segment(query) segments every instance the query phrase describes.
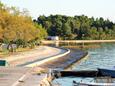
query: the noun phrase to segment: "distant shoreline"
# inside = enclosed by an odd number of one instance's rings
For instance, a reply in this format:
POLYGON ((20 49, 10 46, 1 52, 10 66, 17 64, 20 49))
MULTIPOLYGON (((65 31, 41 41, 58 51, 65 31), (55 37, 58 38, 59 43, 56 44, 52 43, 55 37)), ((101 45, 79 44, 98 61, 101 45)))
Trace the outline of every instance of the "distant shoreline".
POLYGON ((115 40, 42 40, 41 43, 44 44, 49 44, 62 43, 112 43, 113 42, 114 44, 115 40))

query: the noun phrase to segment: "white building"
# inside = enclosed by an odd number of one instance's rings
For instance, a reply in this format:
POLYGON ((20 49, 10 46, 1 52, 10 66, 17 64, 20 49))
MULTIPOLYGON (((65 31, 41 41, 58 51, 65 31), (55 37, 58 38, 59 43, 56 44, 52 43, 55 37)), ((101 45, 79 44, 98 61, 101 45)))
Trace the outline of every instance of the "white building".
POLYGON ((48 36, 47 39, 50 40, 59 40, 59 37, 57 36, 48 36))

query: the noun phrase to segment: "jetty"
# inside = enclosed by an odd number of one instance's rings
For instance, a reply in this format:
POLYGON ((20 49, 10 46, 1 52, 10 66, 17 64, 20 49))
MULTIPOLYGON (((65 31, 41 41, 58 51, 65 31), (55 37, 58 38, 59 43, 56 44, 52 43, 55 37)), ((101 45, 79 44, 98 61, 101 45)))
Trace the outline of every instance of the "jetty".
POLYGON ((80 50, 72 49, 70 49, 70 53, 60 58, 54 59, 56 60, 49 61, 44 64, 39 65, 39 67, 41 67, 47 69, 47 68, 50 69, 59 69, 63 70, 67 69, 73 64, 81 60, 82 60, 83 57, 84 59, 87 55, 88 57, 88 53, 84 51, 80 50))

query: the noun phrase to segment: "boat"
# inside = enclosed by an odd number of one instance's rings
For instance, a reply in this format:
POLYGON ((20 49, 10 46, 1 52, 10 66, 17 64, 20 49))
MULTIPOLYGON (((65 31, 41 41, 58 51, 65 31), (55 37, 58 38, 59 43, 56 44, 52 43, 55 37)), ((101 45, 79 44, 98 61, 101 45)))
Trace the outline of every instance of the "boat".
POLYGON ((79 82, 73 81, 73 86, 115 86, 115 83, 103 83, 91 82, 79 82))
POLYGON ((108 77, 95 77, 94 80, 92 80, 88 82, 82 82, 84 81, 79 82, 73 81, 73 86, 115 86, 115 82, 114 81, 115 79, 112 78, 107 76, 108 77))
POLYGON ((73 76, 82 77, 108 77, 115 78, 115 69, 109 69, 99 68, 96 70, 90 70, 76 71, 71 71, 57 70, 53 70, 53 72, 56 76, 60 77, 60 76, 57 75, 61 75, 61 77, 65 77, 73 76))
POLYGON ((95 79, 93 82, 79 82, 73 81, 73 86, 115 86, 115 81, 114 83, 115 79, 115 69, 108 69, 98 68, 97 78, 96 76, 95 79))
POLYGON ((98 70, 94 70, 93 72, 93 70, 91 71, 87 70, 83 71, 62 71, 64 70, 60 71, 54 73, 58 73, 54 75, 60 76, 57 78, 62 77, 70 77, 68 76, 82 77, 86 78, 89 77, 93 77, 94 78, 93 82, 89 81, 91 82, 87 82, 79 81, 81 82, 73 81, 73 86, 115 86, 115 69, 110 69, 98 68, 98 70))
POLYGON ((115 78, 115 69, 106 69, 98 68, 98 75, 105 76, 109 76, 113 78, 115 78))

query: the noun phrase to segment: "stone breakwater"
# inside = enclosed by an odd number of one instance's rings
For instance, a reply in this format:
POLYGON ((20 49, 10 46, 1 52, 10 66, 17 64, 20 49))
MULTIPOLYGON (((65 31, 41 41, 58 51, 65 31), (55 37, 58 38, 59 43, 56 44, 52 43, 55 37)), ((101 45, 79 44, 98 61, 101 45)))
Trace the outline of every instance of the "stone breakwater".
POLYGON ((88 53, 80 50, 75 50, 71 49, 69 54, 68 54, 64 56, 59 59, 56 59, 52 61, 45 63, 47 64, 41 65, 39 66, 43 68, 47 68, 56 69, 54 68, 58 69, 58 68, 63 70, 68 68, 74 63, 78 62, 79 61, 88 55, 88 53))
POLYGON ((51 57, 50 58, 40 62, 41 63, 37 62, 37 63, 28 65, 26 65, 31 67, 36 66, 41 67, 45 69, 63 69, 61 70, 69 68, 71 65, 77 62, 78 62, 85 57, 88 56, 88 53, 84 51, 75 49, 69 49, 71 50, 67 50, 69 51, 62 55, 58 55, 60 56, 58 57, 59 56, 51 57), (38 63, 38 66, 37 64, 38 63))

